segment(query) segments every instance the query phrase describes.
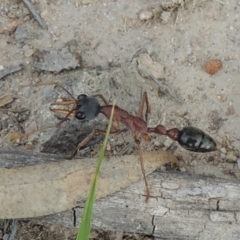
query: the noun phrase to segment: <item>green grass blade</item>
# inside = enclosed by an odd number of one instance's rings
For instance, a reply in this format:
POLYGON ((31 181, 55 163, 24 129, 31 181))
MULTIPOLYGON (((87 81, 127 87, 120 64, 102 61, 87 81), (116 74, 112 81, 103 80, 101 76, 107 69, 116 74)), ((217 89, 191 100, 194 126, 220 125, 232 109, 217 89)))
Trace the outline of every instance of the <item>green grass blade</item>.
POLYGON ((82 218, 78 232, 77 239, 78 240, 89 240, 91 227, 91 222, 93 209, 93 205, 95 200, 96 190, 97 181, 99 176, 101 164, 104 157, 106 147, 109 135, 111 128, 114 110, 115 102, 114 103, 112 109, 106 134, 100 152, 98 159, 97 164, 96 170, 93 178, 89 194, 85 204, 84 212, 83 213, 82 218))

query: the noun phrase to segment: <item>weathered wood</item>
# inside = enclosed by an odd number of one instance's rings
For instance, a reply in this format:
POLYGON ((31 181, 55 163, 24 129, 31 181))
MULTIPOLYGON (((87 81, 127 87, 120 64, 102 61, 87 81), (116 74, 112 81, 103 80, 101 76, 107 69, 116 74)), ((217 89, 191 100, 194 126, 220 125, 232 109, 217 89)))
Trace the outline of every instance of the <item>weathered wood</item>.
MULTIPOLYGON (((98 229, 115 230, 152 234, 156 237, 163 239, 240 239, 240 205, 239 201, 240 195, 240 187, 238 181, 234 181, 203 176, 201 175, 192 175, 180 173, 171 173, 155 172, 148 177, 152 197, 147 204, 144 202, 145 198, 141 194, 144 190, 144 186, 143 182, 138 182, 119 192, 97 201, 94 207, 93 227, 98 229)), ((36 219, 49 223, 63 225, 69 227, 73 227, 76 216, 76 226, 78 226, 80 217, 83 210, 81 204, 79 208, 54 215, 36 219)))
MULTIPOLYGON (((75 159, 71 161, 60 158, 58 162, 43 163, 47 159, 42 159, 42 164, 31 166, 20 167, 8 169, 4 168, 0 168, 0 200, 1 204, 0 213, 0 218, 26 218, 43 216, 56 213, 70 209, 76 206, 79 201, 85 201, 96 169, 96 158, 75 159)), ((98 191, 96 195, 97 199, 110 195, 138 181, 142 178, 142 174, 138 158, 138 155, 126 155, 124 156, 114 156, 104 159, 98 182, 98 191)), ((146 174, 151 173, 161 166, 167 163, 178 163, 178 159, 170 153, 165 151, 156 151, 143 154, 143 157, 148 160, 145 164, 145 170, 146 174)), ((28 155, 20 154, 8 154, 9 159, 20 159, 27 164, 32 164, 30 159, 41 160, 41 156, 48 156, 46 155, 28 155)), ((56 161, 53 157, 52 161, 56 161)), ((19 162, 15 162, 19 166, 19 162)), ((143 192, 145 196, 145 189, 143 192)))
MULTIPOLYGON (((240 239, 240 190, 239 181, 209 177, 201 175, 192 175, 184 173, 162 172, 157 171, 148 176, 151 195, 150 201, 146 204, 144 195, 145 191, 144 183, 140 181, 118 192, 97 201, 94 207, 93 227, 108 230, 116 230, 151 234, 162 239, 229 239, 234 240, 240 239)), ((33 218, 34 221, 39 221, 71 227, 78 226, 83 208, 82 201, 79 206, 64 212, 39 218, 33 218)), ((1 160, 3 153, 0 153, 0 166, 13 166, 13 163, 2 163, 1 160)), ((35 154, 35 161, 38 157, 43 163, 48 158, 42 159, 40 154, 35 154)), ((8 156, 9 161, 14 156, 9 153, 4 152, 4 156, 8 156)), ((19 166, 20 162, 14 161, 15 166, 19 166)), ((20 159, 24 160, 24 156, 20 154, 20 159)), ((55 162, 54 158, 50 158, 55 162)))
POLYGON ((64 156, 52 154, 34 153, 27 152, 21 151, 15 151, 3 150, 1 151, 0 152, 0 168, 14 168, 28 166, 32 166, 41 164, 60 161, 63 157, 64 156))

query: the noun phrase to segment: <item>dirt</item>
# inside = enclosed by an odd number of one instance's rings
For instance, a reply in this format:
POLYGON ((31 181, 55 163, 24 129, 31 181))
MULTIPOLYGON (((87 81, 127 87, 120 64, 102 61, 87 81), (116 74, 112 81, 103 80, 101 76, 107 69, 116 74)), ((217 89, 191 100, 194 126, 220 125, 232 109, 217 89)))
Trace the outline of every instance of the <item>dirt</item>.
MULTIPOLYGON (((23 140, 19 140, 19 133, 28 133, 39 128, 56 124, 59 117, 49 111, 49 104, 62 97, 70 97, 58 86, 41 84, 57 82, 63 85, 75 97, 82 93, 90 95, 100 93, 112 102, 116 99, 117 105, 136 115, 143 91, 147 91, 152 112, 148 117, 149 126, 163 124, 168 128, 181 128, 187 125, 198 127, 212 136, 218 143, 218 151, 205 154, 185 151, 176 143, 164 137, 153 136, 150 143, 142 142, 143 151, 152 151, 156 149, 170 149, 181 161, 181 171, 211 175, 224 178, 239 178, 240 148, 239 116, 240 110, 239 54, 237 50, 240 46, 239 23, 240 3, 236 0, 211 1, 199 0, 190 1, 186 0, 137 1, 115 0, 98 1, 84 0, 32 1, 49 29, 42 29, 34 19, 21 1, 1 0, 0 5, 0 16, 6 17, 3 27, 0 22, 0 70, 13 66, 21 66, 19 71, 3 76, 0 80, 0 96, 7 95, 0 104, 1 149, 19 149, 31 151, 40 151, 67 154, 73 152, 80 140, 90 132, 92 128, 105 128, 107 121, 102 115, 93 121, 79 123, 77 119, 65 122, 58 130, 54 128, 31 135, 23 140), (204 64, 211 59, 219 59, 223 64, 213 76, 205 71, 204 64), (147 76, 153 73, 169 91, 163 93, 155 82, 147 76), (37 84, 37 86, 21 86, 37 84), (144 53, 147 60, 143 59, 144 53)), ((115 154, 132 141, 129 133, 124 133, 111 137, 107 154, 115 154)), ((94 139, 82 154, 94 155, 98 152, 100 137, 94 139)), ((136 151, 134 147, 127 149, 130 153, 136 151)), ((20 238, 17 239, 30 239, 30 237, 20 238)), ((52 239, 47 237, 41 239, 52 239)))

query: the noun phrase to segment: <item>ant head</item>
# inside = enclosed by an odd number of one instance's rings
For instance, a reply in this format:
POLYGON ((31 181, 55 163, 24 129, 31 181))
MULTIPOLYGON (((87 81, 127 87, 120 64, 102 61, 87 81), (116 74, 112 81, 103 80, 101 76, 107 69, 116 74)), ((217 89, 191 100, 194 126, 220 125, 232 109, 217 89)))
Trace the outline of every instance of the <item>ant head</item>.
POLYGON ((96 98, 90 97, 84 94, 82 94, 77 97, 77 105, 76 110, 75 117, 80 120, 91 120, 97 117, 100 112, 100 105, 96 98))

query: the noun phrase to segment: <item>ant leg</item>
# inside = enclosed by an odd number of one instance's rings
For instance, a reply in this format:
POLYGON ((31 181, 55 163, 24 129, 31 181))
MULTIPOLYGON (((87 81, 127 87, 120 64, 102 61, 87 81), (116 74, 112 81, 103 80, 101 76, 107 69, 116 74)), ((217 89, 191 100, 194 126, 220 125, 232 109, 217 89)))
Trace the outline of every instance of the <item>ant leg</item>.
POLYGON ((105 105, 109 105, 109 104, 105 97, 101 94, 94 94, 96 95, 92 95, 92 97, 98 97, 103 101, 105 105))
POLYGON ((21 138, 27 137, 37 132, 43 131, 51 128, 58 128, 63 122, 67 121, 68 117, 73 114, 71 113, 74 111, 74 109, 70 111, 65 110, 61 110, 65 112, 63 113, 67 113, 65 117, 57 123, 57 124, 46 127, 41 128, 36 130, 34 130, 28 133, 22 135, 21 138))
MULTIPOLYGON (((68 115, 69 111, 68 110, 53 108, 52 107, 52 106, 63 105, 63 106, 75 104, 75 101, 73 100, 63 100, 65 101, 58 102, 54 102, 50 104, 49 110, 53 112, 64 114, 70 116, 68 115)), ((73 111, 76 110, 75 107, 75 105, 70 112, 72 113, 69 115, 74 116, 73 111)))
POLYGON ((65 100, 63 101, 59 101, 51 103, 51 107, 53 105, 68 105, 75 104, 75 101, 73 100, 65 100))
POLYGON ((66 100, 68 101, 56 102, 51 103, 50 107, 50 111, 58 113, 65 114, 65 117, 60 121, 57 124, 46 127, 41 128, 22 135, 21 139, 22 138, 27 137, 37 132, 43 131, 47 129, 53 128, 57 128, 58 127, 64 122, 68 119, 69 116, 73 116, 74 118, 74 114, 73 112, 75 111, 75 107, 73 107, 70 111, 62 109, 57 109, 51 108, 51 106, 55 105, 68 105, 75 104, 75 100, 66 100))
POLYGON ((143 175, 146 191, 146 197, 145 202, 147 203, 149 199, 150 195, 150 193, 148 183, 146 178, 144 166, 142 154, 142 150, 140 144, 140 142, 136 135, 134 137, 136 144, 137 144, 140 157, 140 162, 141 170, 143 175))
POLYGON ((137 115, 138 117, 142 117, 143 113, 144 106, 145 102, 146 104, 145 120, 147 121, 148 115, 151 111, 151 108, 150 108, 148 99, 147 92, 144 92, 142 98, 139 108, 137 115))
MULTIPOLYGON (((66 159, 68 160, 72 160, 74 156, 78 153, 78 151, 90 141, 96 133, 106 134, 106 131, 105 130, 95 129, 81 142, 80 142, 73 154, 69 156, 65 156, 66 159)), ((119 133, 120 129, 119 128, 113 131, 110 131, 110 134, 115 134, 119 133)))

